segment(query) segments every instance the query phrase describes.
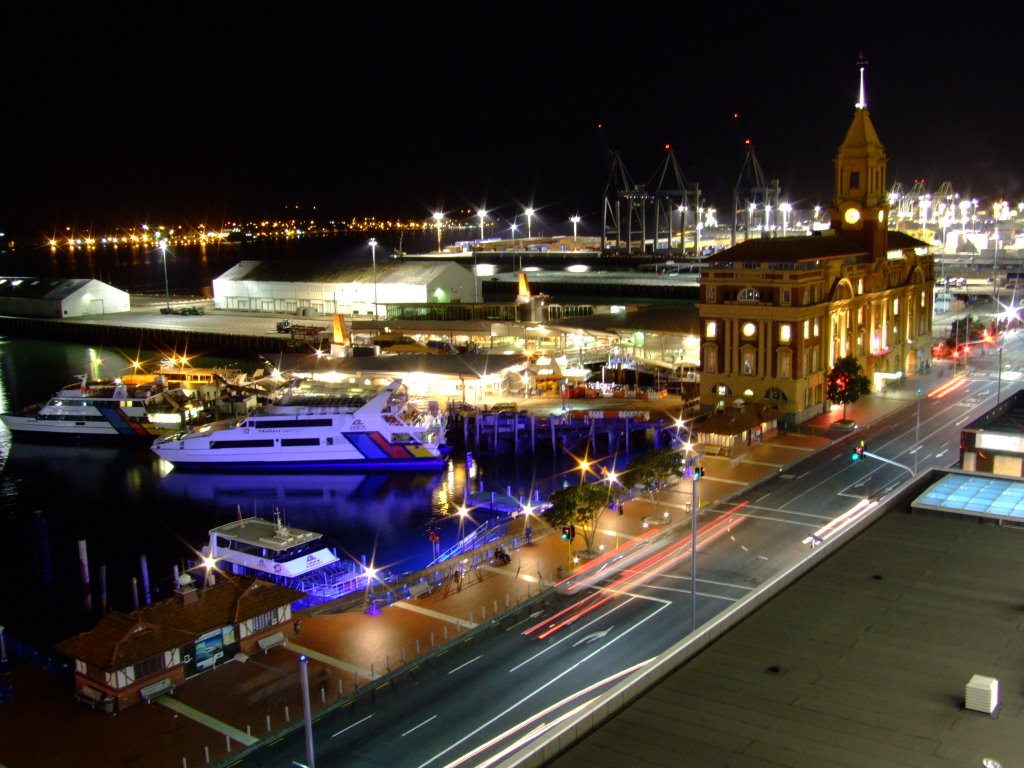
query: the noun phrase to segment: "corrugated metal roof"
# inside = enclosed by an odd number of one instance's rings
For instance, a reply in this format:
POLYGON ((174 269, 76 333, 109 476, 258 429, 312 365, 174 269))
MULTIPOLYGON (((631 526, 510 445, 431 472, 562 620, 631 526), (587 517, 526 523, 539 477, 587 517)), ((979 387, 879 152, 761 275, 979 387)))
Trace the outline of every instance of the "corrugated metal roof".
POLYGON ((0 280, 0 298, 49 299, 58 301, 70 295, 89 282, 91 278, 54 279, 35 276, 2 276, 0 280))
MULTIPOLYGON (((230 281, 337 283, 371 283, 374 279, 373 265, 359 264, 346 264, 340 259, 330 259, 291 261, 242 261, 224 273, 217 279, 230 281)), ((376 264, 376 283, 388 283, 425 285, 434 280, 450 267, 458 265, 451 261, 435 262, 380 260, 376 264)))

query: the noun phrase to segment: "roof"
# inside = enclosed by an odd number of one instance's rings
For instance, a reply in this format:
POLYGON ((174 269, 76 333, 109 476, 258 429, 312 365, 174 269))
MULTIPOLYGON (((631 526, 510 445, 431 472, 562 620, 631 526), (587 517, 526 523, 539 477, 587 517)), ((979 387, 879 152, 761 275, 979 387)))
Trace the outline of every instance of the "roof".
POLYGON ((761 424, 778 418, 779 410, 774 404, 759 402, 744 403, 739 407, 731 407, 710 414, 694 428, 697 434, 738 435, 761 424))
POLYGON ((109 672, 124 668, 159 653, 183 646, 207 632, 224 626, 235 625, 271 610, 293 603, 305 596, 302 592, 250 577, 219 574, 215 585, 197 590, 198 601, 186 605, 176 596, 125 614, 114 611, 106 614, 92 629, 56 644, 57 650, 68 657, 88 663, 109 672))
POLYGON ((93 281, 93 278, 79 278, 57 279, 37 277, 0 276, 0 298, 45 299, 60 301, 93 281))
POLYGON ((353 375, 371 373, 388 375, 400 378, 407 374, 422 373, 475 380, 488 375, 500 374, 510 369, 520 369, 530 360, 526 355, 480 354, 412 354, 360 356, 337 358, 322 358, 318 360, 309 355, 282 355, 279 366, 284 370, 349 373, 353 375))
POLYGON ((465 268, 452 261, 408 261, 378 260, 375 268, 362 264, 346 263, 338 259, 301 260, 249 261, 240 262, 220 276, 218 280, 239 281, 300 283, 372 283, 375 275, 376 283, 427 285, 451 267, 465 268))
MULTIPOLYGON (((830 230, 825 233, 818 233, 807 236, 757 239, 748 240, 718 252, 704 260, 704 264, 712 267, 727 263, 743 262, 788 263, 826 259, 860 257, 868 259, 871 253, 862 242, 830 230)), ((926 243, 902 232, 889 230, 887 234, 887 250, 905 250, 929 247, 926 243)))
POLYGON ((617 313, 603 313, 557 320, 549 322, 547 326, 574 330, 595 331, 623 335, 638 331, 653 333, 677 333, 681 335, 698 335, 700 330, 699 310, 695 304, 670 307, 651 307, 617 313))
POLYGON ((1011 520, 1019 523, 1024 522, 1024 481, 1000 476, 952 471, 912 502, 915 508, 970 515, 1001 520, 1011 520))
POLYGON ((909 512, 897 506, 840 548, 822 556, 813 568, 588 736, 549 764, 554 768, 636 765, 687 768, 694 766, 953 766, 1012 765, 1020 751, 1019 710, 1024 677, 1019 661, 1024 654, 1018 585, 1024 581, 1024 558, 1020 558, 1021 532, 1016 526, 979 525, 975 518, 909 512), (995 715, 964 709, 966 685, 975 674, 997 678, 1002 708, 995 715))

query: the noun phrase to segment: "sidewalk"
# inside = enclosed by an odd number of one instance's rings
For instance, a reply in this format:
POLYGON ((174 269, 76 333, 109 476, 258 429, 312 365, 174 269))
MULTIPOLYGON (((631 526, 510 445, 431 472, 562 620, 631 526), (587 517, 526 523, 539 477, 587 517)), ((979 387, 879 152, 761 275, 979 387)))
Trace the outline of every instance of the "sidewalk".
MULTIPOLYGON (((357 688, 380 685, 387 674, 405 668, 556 582, 569 569, 569 544, 540 520, 532 520, 533 541, 512 551, 509 565, 473 565, 469 553, 463 577, 416 599, 401 599, 370 611, 366 605, 344 613, 303 612, 298 635, 292 628, 287 645, 247 659, 236 659, 190 680, 169 699, 132 707, 112 717, 74 702, 69 684, 26 664, 17 664, 7 678, 14 689, 15 701, 0 708, 0 762, 9 768, 73 765, 89 768, 115 764, 178 768, 219 763, 237 754, 246 745, 278 731, 287 723, 301 727, 302 707, 299 654, 306 655, 313 712, 341 701, 357 688), (62 738, 37 742, 41 723, 59 724, 62 738)), ((795 432, 773 435, 736 458, 705 456, 707 475, 699 482, 703 508, 791 465, 832 442, 852 436, 833 427, 843 414, 839 408, 806 422, 795 432)), ((869 396, 847 407, 847 416, 863 428, 897 410, 912 406, 919 386, 925 393, 949 376, 943 367, 907 380, 902 390, 869 396)), ((622 515, 608 510, 600 520, 593 547, 607 550, 645 532, 644 518, 655 514, 651 500, 637 497, 624 503, 622 515)), ((657 511, 675 520, 690 514, 691 482, 684 480, 661 492, 657 511)), ((522 533, 522 517, 510 523, 510 534, 522 533)), ((668 415, 673 404, 651 402, 649 408, 663 407, 668 415)), ((582 536, 572 546, 582 548, 582 536)))

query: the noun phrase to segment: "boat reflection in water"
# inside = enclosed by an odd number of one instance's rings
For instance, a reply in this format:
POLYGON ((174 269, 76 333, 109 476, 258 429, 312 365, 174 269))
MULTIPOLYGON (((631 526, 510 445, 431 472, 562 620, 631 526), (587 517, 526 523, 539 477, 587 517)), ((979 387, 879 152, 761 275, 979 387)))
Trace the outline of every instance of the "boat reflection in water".
POLYGON ((438 498, 444 503, 446 477, 435 473, 336 473, 332 474, 284 473, 241 474, 231 473, 185 473, 171 471, 159 480, 163 492, 178 499, 186 509, 196 507, 217 510, 217 525, 234 519, 240 514, 274 520, 276 514, 283 513, 290 526, 320 533, 337 545, 339 554, 356 562, 400 572, 418 569, 430 560, 429 530, 438 517, 438 498))

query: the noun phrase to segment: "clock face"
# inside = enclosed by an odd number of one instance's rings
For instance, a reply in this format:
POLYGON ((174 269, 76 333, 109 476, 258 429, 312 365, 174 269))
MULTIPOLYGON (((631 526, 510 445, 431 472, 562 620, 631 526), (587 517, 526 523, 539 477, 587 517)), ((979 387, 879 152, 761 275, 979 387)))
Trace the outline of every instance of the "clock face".
POLYGON ((859 210, 854 207, 850 207, 844 213, 844 221, 848 224, 855 224, 860 221, 861 215, 859 210))
POLYGON ((744 337, 749 338, 754 336, 756 332, 756 325, 751 322, 747 322, 742 325, 741 331, 744 337))
POLYGON ((885 212, 880 210, 878 213, 878 220, 880 224, 884 224, 885 222, 885 212))

